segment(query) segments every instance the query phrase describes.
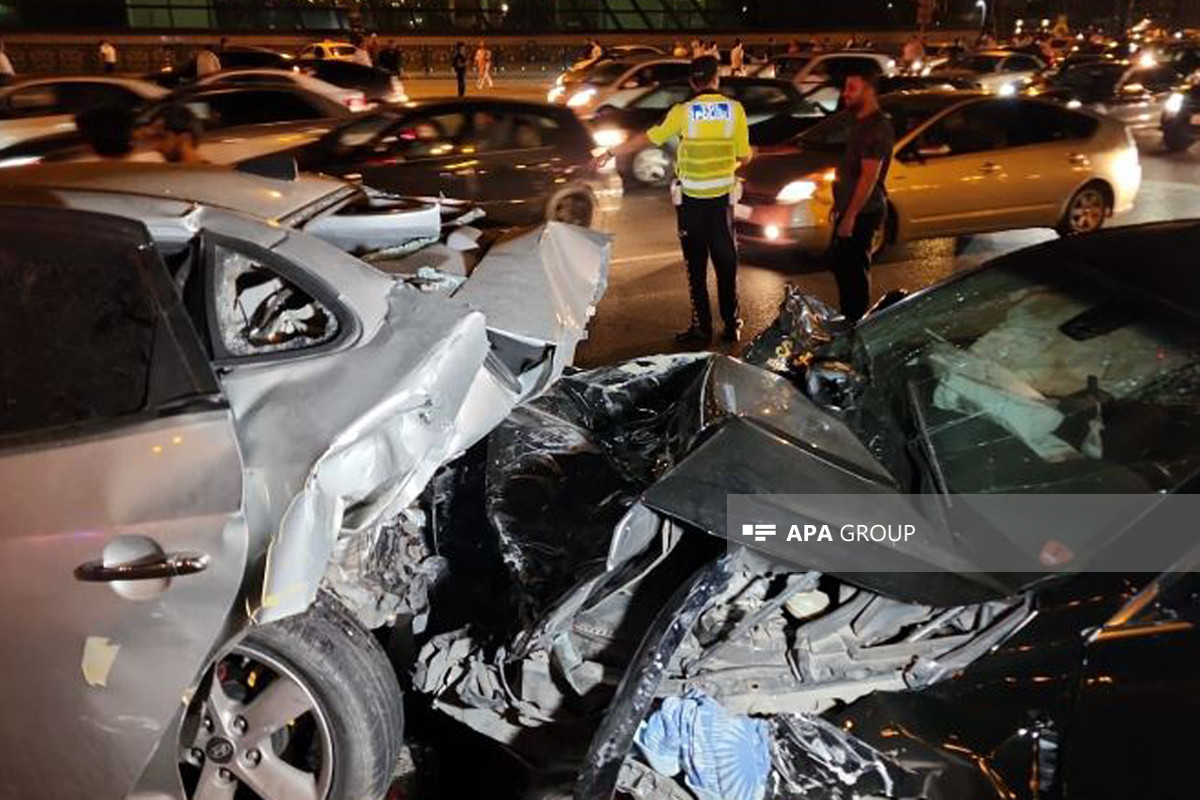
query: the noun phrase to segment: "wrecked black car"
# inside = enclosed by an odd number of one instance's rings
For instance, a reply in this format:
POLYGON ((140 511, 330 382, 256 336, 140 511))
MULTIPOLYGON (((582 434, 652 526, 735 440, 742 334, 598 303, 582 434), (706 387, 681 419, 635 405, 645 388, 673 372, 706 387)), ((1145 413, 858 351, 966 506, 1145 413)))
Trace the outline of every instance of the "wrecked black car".
POLYGON ((873 797, 908 798, 1183 797, 1178 768, 1200 738, 1172 725, 1200 704, 1194 677, 1200 598, 1192 566, 1200 552, 1187 515, 1200 461, 1200 288, 1189 263, 1200 246, 1200 223, 1170 223, 1066 240, 1013 254, 874 312, 854 329, 817 299, 789 290, 778 321, 738 360, 711 354, 659 356, 564 376, 546 395, 522 407, 436 483, 441 552, 462 552, 485 524, 495 540, 491 555, 504 579, 480 588, 474 619, 435 619, 418 658, 413 686, 446 714, 508 747, 534 768, 545 797, 731 800, 873 797), (834 497, 908 499, 940 521, 931 545, 907 549, 891 541, 782 549, 761 543, 734 524, 733 498, 752 495, 768 519, 832 520, 834 497), (474 481, 487 519, 456 520, 456 494, 474 481), (512 601, 499 609, 498 585, 512 601))

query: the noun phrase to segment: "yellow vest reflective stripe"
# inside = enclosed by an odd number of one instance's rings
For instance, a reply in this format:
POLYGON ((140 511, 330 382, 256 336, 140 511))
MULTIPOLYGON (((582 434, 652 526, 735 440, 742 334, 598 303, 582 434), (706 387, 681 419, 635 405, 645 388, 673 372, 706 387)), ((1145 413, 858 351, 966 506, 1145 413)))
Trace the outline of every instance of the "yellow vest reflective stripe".
POLYGON ((676 163, 676 172, 684 192, 690 196, 699 198, 716 197, 726 193, 735 185, 736 153, 735 133, 736 129, 736 114, 734 102, 718 94, 704 94, 684 104, 686 126, 682 136, 676 163))

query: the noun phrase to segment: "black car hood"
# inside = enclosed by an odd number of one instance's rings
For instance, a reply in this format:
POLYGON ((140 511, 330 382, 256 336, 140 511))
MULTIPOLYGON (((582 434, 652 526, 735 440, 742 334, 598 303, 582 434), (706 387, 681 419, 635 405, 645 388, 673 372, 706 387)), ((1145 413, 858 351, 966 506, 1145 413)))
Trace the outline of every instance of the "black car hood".
POLYGON ((838 151, 826 150, 802 150, 795 152, 762 155, 754 159, 742 173, 749 190, 755 193, 775 195, 781 189, 789 183, 810 174, 823 172, 838 165, 841 155, 838 151))

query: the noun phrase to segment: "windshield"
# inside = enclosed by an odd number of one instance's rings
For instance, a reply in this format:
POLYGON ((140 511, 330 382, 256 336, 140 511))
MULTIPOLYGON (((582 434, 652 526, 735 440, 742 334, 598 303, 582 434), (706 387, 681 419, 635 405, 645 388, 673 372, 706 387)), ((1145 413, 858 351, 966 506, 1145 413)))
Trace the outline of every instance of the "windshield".
POLYGON ((953 68, 968 70, 973 72, 986 73, 996 71, 1002 58, 998 56, 972 55, 967 55, 956 59, 952 63, 953 68))
POLYGON ((582 79, 590 83, 601 85, 612 84, 630 70, 630 65, 623 62, 610 62, 599 63, 586 72, 582 79))
MULTIPOLYGON (((891 118, 896 142, 941 111, 958 102, 961 98, 937 94, 884 97, 880 99, 880 108, 891 118)), ((807 149, 820 150, 841 150, 848 140, 854 117, 848 112, 842 111, 817 124, 797 137, 795 143, 807 149)))
POLYGON ((1056 89, 1070 89, 1088 96, 1105 96, 1111 94, 1115 89, 1127 67, 1121 64, 1094 63, 1078 65, 1054 75, 1048 79, 1048 85, 1056 89))
POLYGON ((335 151, 344 151, 361 147, 372 141, 397 121, 400 117, 391 113, 377 113, 357 118, 331 132, 326 139, 335 151))
MULTIPOLYGON (((995 265, 910 300, 902 313, 884 314, 860 326, 858 346, 872 388, 864 403, 904 432, 906 450, 919 441, 928 450, 946 490, 957 493, 1093 493, 1134 494, 1174 490, 1200 467, 1200 319, 1083 267, 1060 261, 1052 265, 1024 263, 995 265)), ((880 430, 867 430, 865 441, 879 440, 880 430)))

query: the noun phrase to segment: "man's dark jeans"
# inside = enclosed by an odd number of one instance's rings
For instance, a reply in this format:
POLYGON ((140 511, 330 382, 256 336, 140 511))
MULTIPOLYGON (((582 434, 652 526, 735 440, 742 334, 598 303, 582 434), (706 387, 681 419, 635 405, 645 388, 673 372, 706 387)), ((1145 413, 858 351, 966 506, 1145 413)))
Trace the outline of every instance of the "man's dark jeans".
POLYGON ((833 270, 838 289, 840 310, 848 321, 857 322, 865 313, 869 306, 870 298, 869 270, 871 263, 871 244, 879 227, 883 224, 883 212, 861 212, 856 219, 853 235, 847 238, 835 236, 831 251, 833 270))

